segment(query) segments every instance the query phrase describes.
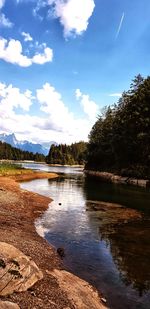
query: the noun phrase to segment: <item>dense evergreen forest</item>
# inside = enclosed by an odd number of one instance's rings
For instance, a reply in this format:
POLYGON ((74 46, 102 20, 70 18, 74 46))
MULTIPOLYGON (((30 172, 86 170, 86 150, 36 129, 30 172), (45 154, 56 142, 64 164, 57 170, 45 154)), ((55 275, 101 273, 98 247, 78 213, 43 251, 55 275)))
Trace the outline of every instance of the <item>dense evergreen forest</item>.
POLYGON ((41 154, 37 153, 35 154, 31 153, 33 152, 23 151, 17 148, 12 147, 10 144, 4 143, 0 141, 0 160, 4 159, 9 160, 27 160, 40 161, 45 161, 45 156, 41 154))
POLYGON ((70 145, 62 144, 55 146, 57 145, 52 145, 49 152, 48 156, 46 158, 46 162, 50 164, 56 164, 67 165, 84 164, 86 160, 87 154, 87 143, 83 142, 79 142, 70 145))
POLYGON ((144 79, 139 74, 131 84, 129 91, 123 93, 118 103, 111 107, 107 108, 104 115, 100 116, 94 125, 89 135, 88 154, 86 169, 104 171, 117 172, 122 175, 131 177, 132 176, 138 178, 143 177, 150 180, 150 76, 144 79))

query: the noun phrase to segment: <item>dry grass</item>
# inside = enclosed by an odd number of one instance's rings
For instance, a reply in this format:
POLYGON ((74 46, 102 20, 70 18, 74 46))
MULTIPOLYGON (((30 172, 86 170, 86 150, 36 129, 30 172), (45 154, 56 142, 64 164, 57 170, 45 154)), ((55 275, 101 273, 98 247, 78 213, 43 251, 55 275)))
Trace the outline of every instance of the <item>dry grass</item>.
POLYGON ((9 162, 10 163, 6 162, 2 162, 1 164, 0 162, 0 176, 10 176, 21 175, 29 173, 33 173, 33 171, 28 169, 29 170, 22 168, 22 166, 18 164, 14 164, 9 162))

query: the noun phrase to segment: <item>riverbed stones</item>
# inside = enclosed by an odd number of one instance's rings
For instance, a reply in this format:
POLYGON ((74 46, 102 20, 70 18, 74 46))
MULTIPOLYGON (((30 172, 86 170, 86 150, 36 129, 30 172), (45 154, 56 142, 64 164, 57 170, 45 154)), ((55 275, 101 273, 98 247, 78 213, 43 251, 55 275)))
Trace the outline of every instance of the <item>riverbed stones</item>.
POLYGON ((0 296, 3 296, 11 294, 14 292, 20 292, 25 291, 32 286, 39 280, 43 278, 43 275, 33 260, 32 261, 29 257, 25 255, 19 250, 15 247, 9 244, 4 242, 0 242, 0 258, 1 262, 4 261, 0 264, 4 267, 0 267, 0 296))

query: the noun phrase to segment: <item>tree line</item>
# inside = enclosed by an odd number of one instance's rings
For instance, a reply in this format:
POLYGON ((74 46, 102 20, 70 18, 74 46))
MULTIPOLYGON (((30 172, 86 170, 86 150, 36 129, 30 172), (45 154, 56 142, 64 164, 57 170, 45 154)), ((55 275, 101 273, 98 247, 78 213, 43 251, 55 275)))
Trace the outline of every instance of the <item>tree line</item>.
POLYGON ((27 151, 23 151, 17 148, 13 147, 9 144, 0 141, 0 160, 4 159, 7 160, 27 160, 43 162, 46 161, 46 163, 51 164, 70 165, 81 164, 85 164, 86 160, 87 152, 87 143, 83 142, 80 142, 69 145, 63 144, 57 145, 51 145, 48 156, 46 157, 42 154, 37 153, 35 154, 31 152, 27 151))
POLYGON ((71 165, 81 164, 85 164, 86 159, 87 155, 87 143, 81 141, 81 142, 76 143, 69 145, 64 144, 56 145, 52 145, 49 151, 49 153, 47 157, 46 158, 46 162, 49 164, 71 165))
POLYGON ((42 154, 37 153, 35 154, 31 152, 25 151, 23 151, 17 148, 11 146, 10 144, 4 143, 0 141, 0 160, 4 159, 9 160, 28 160, 37 161, 42 162, 40 161, 45 161, 45 156, 42 154))
POLYGON ((150 76, 144 78, 138 74, 132 82, 128 91, 123 93, 117 104, 115 104, 111 107, 106 108, 105 113, 101 116, 99 116, 89 135, 88 151, 86 169, 104 171, 118 172, 121 175, 140 178, 141 177, 150 178, 150 76))

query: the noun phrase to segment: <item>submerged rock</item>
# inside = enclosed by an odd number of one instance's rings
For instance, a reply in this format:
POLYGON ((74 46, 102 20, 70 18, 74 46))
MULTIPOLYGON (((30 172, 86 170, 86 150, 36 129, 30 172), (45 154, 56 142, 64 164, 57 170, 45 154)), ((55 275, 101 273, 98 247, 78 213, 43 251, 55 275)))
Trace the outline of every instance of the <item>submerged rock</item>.
POLYGON ((59 257, 64 257, 65 255, 65 251, 63 247, 61 247, 57 249, 57 253, 61 256, 59 257))

